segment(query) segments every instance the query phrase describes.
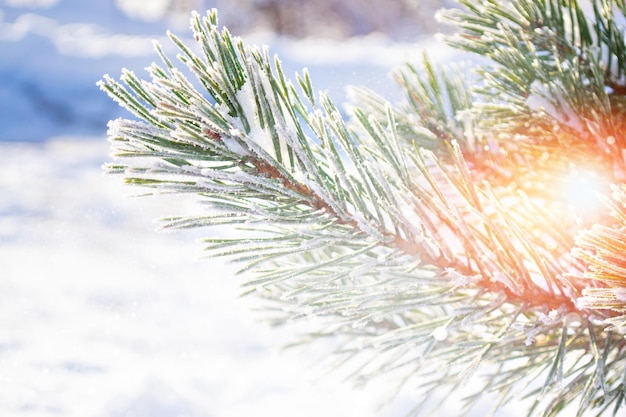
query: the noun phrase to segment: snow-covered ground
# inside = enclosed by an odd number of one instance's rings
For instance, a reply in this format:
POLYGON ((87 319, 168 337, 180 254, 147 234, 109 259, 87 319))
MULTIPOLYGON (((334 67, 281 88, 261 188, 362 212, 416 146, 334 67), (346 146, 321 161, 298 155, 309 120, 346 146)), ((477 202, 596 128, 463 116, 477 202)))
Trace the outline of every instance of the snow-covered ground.
POLYGON ((273 330, 255 321, 249 304, 238 298, 237 282, 232 277, 233 268, 216 261, 203 260, 197 233, 155 233, 153 218, 194 206, 177 198, 128 198, 129 192, 116 178, 103 177, 98 168, 106 158, 107 146, 104 141, 56 139, 37 146, 20 143, 0 143, 2 170, 0 177, 0 373, 0 416, 134 416, 138 417, 292 415, 311 416, 373 415, 375 403, 371 398, 331 379, 315 385, 313 351, 307 361, 294 352, 279 350, 289 339, 285 330, 273 330))
MULTIPOLYGON (((133 21, 109 0, 86 2, 82 0, 4 0, 0 9, 0 416, 126 417, 233 416, 348 416, 401 415, 411 404, 405 397, 383 412, 378 408, 386 396, 381 386, 358 390, 316 365, 322 352, 314 346, 293 351, 279 349, 291 339, 290 329, 270 329, 256 320, 250 300, 240 299, 233 267, 219 261, 202 259, 199 231, 168 233, 155 231, 154 218, 196 210, 192 201, 168 197, 129 198, 134 191, 122 185, 119 178, 102 176, 100 166, 109 159, 106 139, 106 121, 125 114, 94 85, 104 72, 116 76, 124 66, 139 72, 153 60, 151 38, 163 39, 166 23, 133 21)), ((249 37, 251 41, 271 44, 291 72, 307 65, 318 88, 329 90, 338 101, 343 101, 345 83, 366 85, 393 97, 388 71, 421 52, 417 46, 393 44, 381 35, 336 42, 316 40, 293 41, 266 34, 249 37)), ((440 45, 432 51, 436 55, 449 53, 440 45)), ((425 48, 435 41, 428 39, 421 44, 425 48)))

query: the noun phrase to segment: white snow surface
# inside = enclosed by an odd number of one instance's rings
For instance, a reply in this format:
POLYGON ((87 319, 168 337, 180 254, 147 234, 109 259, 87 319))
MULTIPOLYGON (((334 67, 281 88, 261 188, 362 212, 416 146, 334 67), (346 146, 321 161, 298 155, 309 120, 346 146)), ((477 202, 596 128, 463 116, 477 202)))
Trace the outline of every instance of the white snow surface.
POLYGON ((152 219, 176 212, 197 210, 193 203, 177 197, 153 197, 131 198, 119 179, 103 176, 99 168, 106 158, 107 143, 80 139, 55 139, 40 145, 17 143, 0 143, 0 157, 3 166, 0 187, 0 415, 7 416, 204 416, 295 415, 308 416, 373 415, 376 404, 372 397, 332 378, 316 381, 315 350, 284 351, 280 347, 292 339, 287 329, 272 329, 260 322, 253 312, 253 301, 239 298, 238 280, 233 278, 234 268, 219 261, 202 259, 198 232, 157 233, 152 219))
MULTIPOLYGON (((156 58, 150 39, 159 38, 164 45, 165 23, 134 21, 117 8, 113 0, 86 2, 79 0, 5 0, 0 7, 0 416, 128 417, 343 416, 399 416, 410 410, 411 400, 403 395, 389 407, 380 409, 389 388, 376 383, 359 391, 319 365, 326 347, 314 345, 295 350, 280 349, 295 337, 292 328, 275 329, 265 326, 254 311, 255 300, 238 298, 240 278, 234 277, 235 268, 219 260, 203 258, 199 241, 205 231, 156 232, 153 219, 200 210, 194 202, 177 196, 131 198, 138 191, 123 185, 119 177, 102 175, 101 165, 109 160, 105 122, 119 116, 130 117, 94 85, 106 73, 119 74, 123 66, 139 73, 156 58)), ((250 36, 251 41, 265 43, 280 55, 288 72, 308 65, 316 87, 328 90, 339 102, 346 96, 342 86, 349 83, 366 85, 393 97, 387 72, 422 51, 417 45, 396 45, 380 35, 338 42, 308 40, 296 41, 267 34, 250 36)), ((420 44, 442 60, 450 51, 430 38, 420 44)), ((448 401, 441 415, 456 415, 458 403, 448 401)), ((132 14, 139 10, 126 0, 123 7, 132 14)))

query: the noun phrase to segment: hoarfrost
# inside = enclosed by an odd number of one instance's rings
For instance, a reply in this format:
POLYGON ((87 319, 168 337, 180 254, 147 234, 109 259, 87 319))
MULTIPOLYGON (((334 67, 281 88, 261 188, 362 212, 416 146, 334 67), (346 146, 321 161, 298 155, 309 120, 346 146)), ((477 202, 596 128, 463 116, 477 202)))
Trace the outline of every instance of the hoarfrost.
POLYGON ((330 206, 333 211, 339 216, 345 219, 347 215, 343 206, 333 198, 329 195, 330 191, 327 192, 321 185, 314 181, 307 181, 305 184, 316 194, 323 199, 324 202, 330 206))
POLYGON ((370 224, 370 222, 365 219, 360 213, 356 212, 353 214, 353 218, 357 221, 359 229, 369 235, 373 237, 377 240, 381 242, 385 242, 389 240, 389 238, 384 236, 384 234, 374 226, 370 224))
POLYGON ((109 122, 107 126, 108 127, 107 134, 110 137, 127 137, 129 136, 134 137, 138 136, 145 137, 157 137, 169 134, 167 130, 144 122, 119 118, 109 122))
POLYGON ((525 340, 525 345, 528 346, 532 345, 533 341, 534 343, 535 338, 539 333, 541 329, 540 327, 537 327, 533 328, 529 331, 527 336, 525 340))
POLYGON ((452 282, 456 285, 461 287, 465 287, 469 285, 473 284, 478 281, 478 276, 470 276, 461 274, 456 270, 452 268, 446 268, 444 271, 444 277, 452 282))
MULTIPOLYGON (((236 99, 242 108, 242 113, 239 118, 244 117, 250 126, 250 131, 242 128, 246 133, 247 137, 254 141, 265 149, 269 151, 267 134, 262 130, 258 122, 258 113, 254 99, 255 95, 254 89, 251 81, 248 79, 236 93, 236 99)), ((237 121, 241 124, 241 119, 237 121)))
POLYGON ((529 108, 533 110, 543 111, 554 119, 562 124, 569 126, 578 131, 584 131, 578 117, 566 101, 564 97, 557 94, 558 89, 556 84, 551 86, 538 80, 534 80, 530 87, 530 93, 526 99, 526 103, 529 108))
POLYGON ((543 313, 539 313, 538 318, 543 324, 550 326, 559 323, 562 319, 562 313, 557 310, 553 309, 552 308, 547 315, 543 313))
POLYGON ((243 156, 250 156, 249 150, 243 147, 243 145, 235 138, 242 138, 243 134, 239 129, 231 128, 229 132, 230 136, 224 136, 222 139, 223 144, 225 145, 228 150, 236 154, 243 156))
POLYGON ((571 327, 578 327, 581 322, 580 316, 576 313, 571 313, 564 316, 562 311, 551 309, 548 314, 543 313, 539 313, 537 319, 538 319, 533 328, 530 329, 525 340, 525 345, 529 346, 534 342, 537 335, 542 332, 545 328, 560 324, 564 320, 571 327))
POLYGON ((495 271, 492 275, 492 279, 494 282, 498 282, 502 283, 508 287, 509 289, 514 290, 516 289, 510 277, 509 277, 504 273, 501 271, 495 271))

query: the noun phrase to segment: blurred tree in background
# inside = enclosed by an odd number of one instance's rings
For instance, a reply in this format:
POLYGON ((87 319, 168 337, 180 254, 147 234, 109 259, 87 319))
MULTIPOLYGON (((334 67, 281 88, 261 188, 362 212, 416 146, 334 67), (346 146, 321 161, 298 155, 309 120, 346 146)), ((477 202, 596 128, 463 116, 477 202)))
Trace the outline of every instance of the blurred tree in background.
POLYGON ((277 33, 297 37, 324 37, 341 38, 377 32, 385 33, 397 39, 409 39, 414 40, 416 36, 427 33, 433 33, 436 29, 436 22, 432 17, 437 9, 443 6, 449 6, 453 2, 444 0, 393 0, 389 1, 369 0, 236 0, 229 1, 218 0, 216 5, 222 12, 224 23, 238 31, 258 28, 273 31, 277 33))
MULTIPOLYGON (((377 32, 384 33, 396 39, 414 40, 416 36, 433 33, 437 29, 436 22, 432 17, 437 9, 454 5, 451 0, 392 0, 388 1, 370 0, 157 0, 152 7, 161 11, 169 20, 186 25, 189 12, 193 10, 202 11, 214 7, 220 9, 223 23, 239 34, 258 30, 269 31, 282 35, 300 38, 307 37, 343 38, 377 32)), ((146 2, 134 0, 116 0, 117 5, 123 9, 141 13, 146 11, 146 2)))

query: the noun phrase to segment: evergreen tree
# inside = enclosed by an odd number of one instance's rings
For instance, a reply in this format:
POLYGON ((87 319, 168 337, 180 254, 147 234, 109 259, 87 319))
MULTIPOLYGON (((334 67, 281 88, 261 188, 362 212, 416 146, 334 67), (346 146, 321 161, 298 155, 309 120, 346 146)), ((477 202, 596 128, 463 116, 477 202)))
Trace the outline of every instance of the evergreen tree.
POLYGON ((133 114, 137 120, 114 120, 108 133, 118 160, 106 168, 110 173, 123 173, 127 182, 167 193, 193 193, 210 207, 205 216, 165 218, 164 227, 179 228, 228 225, 239 232, 231 237, 207 237, 206 248, 212 255, 232 257, 247 272, 246 291, 265 300, 276 323, 300 319, 312 322, 311 340, 331 335, 342 342, 338 352, 362 364, 358 375, 367 378, 390 372, 428 398, 433 392, 446 394, 469 379, 479 381, 475 393, 466 399, 468 409, 484 395, 491 395, 495 410, 515 398, 531 397, 534 401, 528 415, 553 416, 572 404, 579 414, 618 413, 624 402, 626 383, 626 83, 625 0, 522 0, 509 2, 460 0, 461 8, 441 11, 440 18, 457 26, 457 33, 445 39, 450 45, 486 58, 472 70, 437 66, 425 55, 420 65, 409 64, 393 73, 406 98, 395 105, 367 89, 351 89, 354 105, 346 118, 326 94, 316 92, 306 70, 296 76, 294 84, 285 75, 278 59, 271 59, 268 49, 248 45, 218 26, 217 11, 190 19, 198 53, 170 33, 180 52, 178 59, 196 79, 190 81, 156 45, 163 65, 151 65, 149 82, 126 70, 118 81, 106 76, 99 86, 133 114))

